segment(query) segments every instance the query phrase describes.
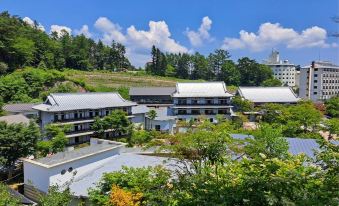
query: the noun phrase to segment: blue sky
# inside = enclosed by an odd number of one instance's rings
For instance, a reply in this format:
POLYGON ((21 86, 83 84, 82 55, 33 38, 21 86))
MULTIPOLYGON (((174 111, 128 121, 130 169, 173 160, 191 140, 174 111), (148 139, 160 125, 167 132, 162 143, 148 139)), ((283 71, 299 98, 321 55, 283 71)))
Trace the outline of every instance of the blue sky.
POLYGON ((141 66, 150 58, 150 47, 154 44, 164 51, 171 52, 193 52, 198 51, 206 55, 216 49, 223 48, 229 50, 234 60, 244 56, 256 59, 260 62, 265 59, 273 48, 279 49, 282 59, 288 59, 293 63, 303 65, 308 64, 314 59, 329 60, 339 65, 339 40, 327 35, 339 31, 339 24, 335 24, 331 19, 332 16, 339 15, 339 0, 328 0, 324 1, 318 0, 245 0, 241 1, 237 0, 173 0, 169 1, 153 0, 126 0, 120 1, 98 0, 94 1, 84 0, 0 0, 0 11, 8 11, 23 18, 28 22, 32 19, 38 21, 48 33, 52 30, 59 31, 64 28, 74 35, 81 33, 95 39, 101 39, 107 44, 114 40, 118 41, 126 45, 129 58, 134 65, 141 66))

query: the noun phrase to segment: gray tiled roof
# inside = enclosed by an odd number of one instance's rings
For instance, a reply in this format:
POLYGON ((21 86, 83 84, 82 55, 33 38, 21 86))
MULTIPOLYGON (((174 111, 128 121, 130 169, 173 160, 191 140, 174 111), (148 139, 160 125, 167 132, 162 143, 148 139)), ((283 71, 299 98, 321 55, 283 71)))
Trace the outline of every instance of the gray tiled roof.
POLYGON ((173 93, 175 92, 175 87, 132 87, 131 89, 130 87, 129 94, 131 96, 163 96, 161 95, 169 96, 173 93))
POLYGON ((3 108, 5 111, 12 112, 20 112, 31 111, 35 111, 35 110, 31 108, 36 105, 38 104, 30 103, 19 103, 17 104, 7 104, 3 106, 3 108))
POLYGON ((150 109, 146 106, 144 105, 136 105, 138 106, 133 106, 132 109, 132 114, 140 114, 149 112, 150 109))
POLYGON ((46 101, 42 104, 32 107, 37 110, 46 111, 64 111, 84 109, 90 109, 111 108, 116 107, 133 106, 137 104, 135 103, 124 99, 117 93, 112 93, 106 92, 108 93, 55 93, 48 96, 46 101))
POLYGON ((197 83, 177 83, 176 88, 176 92, 171 96, 176 97, 229 97, 233 96, 233 95, 227 92, 226 86, 224 82, 201 82, 197 83))
POLYGON ((29 124, 30 120, 25 116, 21 114, 16 114, 18 115, 9 115, 0 117, 0 121, 3 121, 9 124, 17 124, 21 123, 25 124, 29 124))
POLYGON ((238 92, 242 98, 249 100, 255 103, 295 103, 300 100, 299 99, 290 87, 239 87, 238 92))

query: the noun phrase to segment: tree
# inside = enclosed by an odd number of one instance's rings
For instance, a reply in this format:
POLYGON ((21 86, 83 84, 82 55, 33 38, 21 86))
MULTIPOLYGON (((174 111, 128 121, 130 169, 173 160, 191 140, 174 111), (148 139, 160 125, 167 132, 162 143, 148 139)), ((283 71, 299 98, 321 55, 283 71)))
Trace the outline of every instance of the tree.
POLYGON ((42 195, 40 199, 39 200, 39 206, 69 206, 72 200, 72 194, 68 186, 66 189, 62 189, 57 185, 53 185, 49 187, 48 192, 46 195, 42 195))
POLYGON ((96 188, 90 189, 89 194, 89 198, 92 204, 100 206, 101 205, 106 205, 113 199, 115 203, 119 194, 113 194, 118 192, 123 193, 125 200, 129 200, 133 199, 132 195, 137 198, 137 201, 140 201, 141 205, 168 205, 169 195, 168 197, 170 188, 168 186, 170 183, 170 178, 171 176, 169 171, 159 166, 157 167, 131 168, 123 167, 121 171, 113 172, 109 173, 105 173, 96 188), (111 192, 111 198, 106 194, 111 192), (127 199, 125 195, 128 195, 127 199), (117 186, 119 189, 118 191, 117 186), (119 190, 122 189, 123 191, 119 190))
POLYGON ((0 164, 9 170, 8 177, 10 178, 15 167, 15 164, 19 158, 24 157, 35 154, 37 146, 37 142, 40 137, 40 131, 38 127, 34 122, 30 122, 28 125, 20 124, 8 124, 5 122, 0 122, 0 164))
POLYGON ((281 128, 274 128, 271 126, 267 124, 261 124, 259 130, 255 131, 253 135, 255 137, 252 139, 248 139, 248 143, 245 147, 245 149, 246 153, 250 155, 252 157, 257 157, 261 154, 265 155, 268 158, 278 158, 283 159, 287 157, 289 145, 285 138, 282 136, 282 132, 281 128))
POLYGON ((147 113, 147 117, 151 120, 150 127, 152 130, 152 122, 157 116, 157 114, 155 110, 151 110, 147 113))
POLYGON ((237 70, 236 66, 232 60, 227 60, 222 66, 220 74, 220 79, 224 81, 226 84, 227 85, 232 85, 239 86, 240 82, 240 78, 241 74, 240 74, 239 70, 237 70))
POLYGON ((9 193, 9 189, 5 184, 1 183, 0 184, 0 205, 5 206, 16 206, 20 205, 20 200, 17 198, 12 196, 10 192, 9 193))
POLYGON ((321 113, 314 107, 312 102, 299 102, 297 105, 289 108, 289 112, 291 113, 291 120, 296 122, 301 128, 302 126, 305 134, 309 130, 313 131, 316 126, 320 123, 321 119, 321 113))
POLYGON ((0 116, 3 116, 5 112, 3 109, 4 104, 3 99, 0 95, 0 116))
POLYGON ((333 118, 328 120, 325 122, 325 124, 327 127, 329 134, 328 140, 329 139, 330 141, 333 137, 333 135, 338 135, 339 133, 339 119, 337 118, 333 118))
POLYGON ((211 71, 212 71, 215 78, 213 79, 223 81, 222 76, 220 76, 221 71, 222 67, 227 61, 230 57, 230 55, 228 51, 220 49, 218 49, 216 50, 208 56, 209 66, 211 71))
POLYGON ((96 137, 104 138, 104 134, 109 131, 114 133, 114 135, 129 133, 131 128, 131 123, 128 119, 125 112, 121 110, 113 110, 111 114, 101 119, 98 117, 96 117, 92 126, 92 128, 95 132, 96 137))
POLYGON ((326 113, 332 117, 339 118, 339 97, 333 97, 329 99, 330 100, 325 101, 326 111, 326 113))
POLYGON ((3 75, 5 75, 6 74, 8 69, 8 65, 6 63, 2 62, 0 62, 0 76, 3 75))
MULTIPOLYGON (((8 65, 7 73, 19 68, 26 66, 30 66, 42 68, 51 68, 55 69, 70 68, 83 70, 100 69, 108 69, 117 71, 123 69, 128 69, 133 68, 125 55, 126 51, 125 47, 121 44, 113 41, 110 46, 103 45, 101 41, 96 42, 92 39, 81 35, 72 36, 68 32, 64 30, 60 33, 54 32, 50 35, 42 31, 38 25, 31 26, 16 16, 12 16, 5 12, 0 13, 0 61, 8 65)), ((0 75, 3 70, 0 69, 0 75)))
POLYGON ((142 146, 144 144, 150 142, 153 137, 150 133, 144 130, 136 130, 138 131, 133 131, 129 142, 132 145, 142 146))
POLYGON ((65 148, 68 143, 68 139, 64 133, 70 131, 71 127, 71 125, 63 125, 63 126, 52 124, 50 124, 45 126, 45 136, 48 140, 43 140, 38 142, 37 146, 39 151, 42 156, 45 156, 50 153, 55 153, 64 151, 65 148))
POLYGON ((253 102, 249 101, 250 100, 243 99, 239 96, 235 96, 232 100, 232 104, 234 105, 237 110, 237 111, 244 112, 248 112, 253 110, 254 109, 254 105, 253 102))
POLYGON ((187 54, 183 54, 179 56, 178 62, 176 70, 176 77, 180 78, 187 79, 189 78, 190 64, 191 64, 190 60, 190 56, 187 54))
POLYGON ((261 86, 268 87, 277 87, 282 86, 282 84, 280 80, 273 78, 269 79, 267 79, 262 82, 261 85, 261 86))
POLYGON ((171 66, 173 65, 167 64, 165 74, 165 76, 174 77, 176 73, 176 71, 175 67, 171 66))
POLYGON ((133 194, 132 192, 126 191, 122 189, 118 186, 113 184, 112 187, 109 201, 111 205, 116 206, 139 206, 140 204, 140 200, 142 197, 142 193, 133 194))
POLYGON ((274 78, 273 77, 273 73, 271 69, 267 66, 265 65, 259 64, 254 60, 252 60, 246 57, 242 58, 238 60, 237 68, 241 75, 240 81, 240 85, 247 86, 258 86, 262 84, 265 80, 274 78))
POLYGON ((204 79, 209 80, 211 77, 211 73, 208 66, 208 61, 204 56, 197 52, 192 56, 193 68, 194 68, 191 75, 191 79, 204 79))
POLYGON ((286 124, 288 119, 290 119, 290 115, 291 115, 288 110, 288 107, 284 105, 280 104, 272 103, 267 103, 261 106, 263 113, 262 118, 262 122, 263 121, 270 124, 278 124, 282 125, 286 124))

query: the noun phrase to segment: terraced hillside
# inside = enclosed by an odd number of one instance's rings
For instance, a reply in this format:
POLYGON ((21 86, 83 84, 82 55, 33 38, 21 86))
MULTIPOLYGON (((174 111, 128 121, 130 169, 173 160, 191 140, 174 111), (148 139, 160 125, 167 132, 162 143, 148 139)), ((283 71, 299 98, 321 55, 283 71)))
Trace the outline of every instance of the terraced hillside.
POLYGON ((70 79, 75 79, 80 80, 84 82, 88 85, 92 87, 97 91, 110 91, 115 90, 122 87, 126 88, 133 87, 142 87, 163 86, 175 86, 176 82, 182 82, 203 81, 201 80, 186 80, 174 78, 154 76, 148 75, 138 72, 115 72, 93 71, 88 72, 86 71, 80 71, 70 70, 65 72, 70 79))

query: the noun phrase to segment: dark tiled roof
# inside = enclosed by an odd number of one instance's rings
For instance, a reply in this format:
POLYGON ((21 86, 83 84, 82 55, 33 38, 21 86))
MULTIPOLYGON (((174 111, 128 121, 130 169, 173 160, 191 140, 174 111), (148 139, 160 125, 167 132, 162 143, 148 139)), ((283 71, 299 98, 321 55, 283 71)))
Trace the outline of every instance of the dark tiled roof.
POLYGON ((175 87, 132 87, 131 89, 130 87, 129 94, 131 96, 168 96, 172 95, 175 91, 175 87))

